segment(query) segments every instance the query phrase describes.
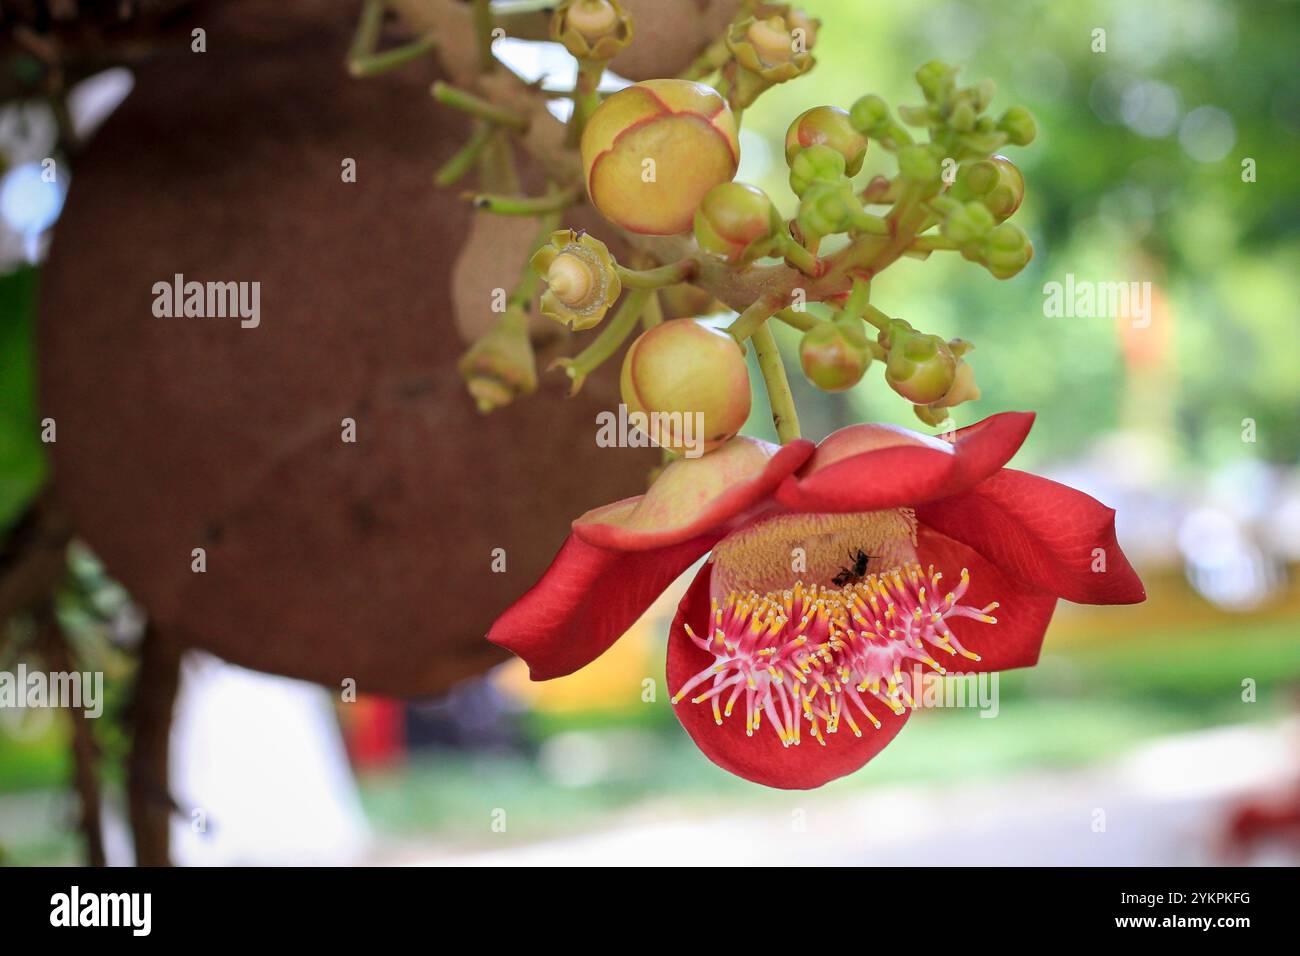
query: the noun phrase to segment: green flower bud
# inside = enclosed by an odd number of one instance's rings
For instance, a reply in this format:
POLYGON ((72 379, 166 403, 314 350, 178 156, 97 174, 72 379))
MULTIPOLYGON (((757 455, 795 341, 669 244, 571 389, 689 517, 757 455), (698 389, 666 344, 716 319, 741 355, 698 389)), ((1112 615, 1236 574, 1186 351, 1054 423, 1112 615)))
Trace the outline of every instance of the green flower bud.
POLYGON ((890 120, 889 108, 880 96, 870 93, 857 100, 851 107, 849 113, 850 121, 855 129, 867 136, 880 138, 890 120))
POLYGON ((977 118, 976 112, 973 106, 969 101, 963 100, 954 107, 949 115, 948 122, 949 127, 958 132, 965 133, 974 130, 977 118))
POLYGON ((849 389, 860 381, 870 365, 873 358, 859 319, 851 322, 836 321, 820 323, 805 333, 801 340, 799 350, 801 366, 809 381, 824 391, 839 392, 849 389))
POLYGON ((930 186, 939 186, 942 181, 942 170, 939 162, 927 146, 911 145, 899 149, 898 156, 899 175, 904 179, 915 184, 930 186))
POLYGON ((1010 278, 1022 270, 1033 257, 1033 249, 1027 235, 1017 224, 1005 222, 995 227, 989 234, 983 262, 994 276, 1001 279, 1010 278))
POLYGON ((722 257, 735 264, 743 264, 765 253, 765 247, 781 228, 782 222, 770 198, 760 189, 743 183, 732 182, 717 185, 706 194, 697 211, 694 222, 694 231, 698 244, 706 251, 722 257))
POLYGON ((934 102, 942 102, 954 89, 957 70, 938 60, 932 60, 918 69, 915 75, 915 79, 927 101, 934 102))
POLYGON ((845 161, 845 175, 854 176, 860 171, 866 154, 868 143, 866 138, 854 128, 847 111, 831 106, 821 106, 809 110, 800 115, 789 127, 785 142, 785 152, 787 163, 792 164, 795 157, 801 150, 816 145, 824 145, 840 153, 845 161))
POLYGON ((824 236, 848 232, 863 212, 861 205, 854 195, 851 188, 843 184, 834 185, 817 182, 807 189, 802 198, 796 219, 801 235, 808 239, 820 238, 824 236))
POLYGON ((917 404, 927 405, 943 398, 953 386, 957 362, 945 341, 940 336, 913 332, 892 334, 885 379, 898 394, 917 404))
POLYGON ((956 205, 945 217, 941 227, 942 234, 965 249, 983 239, 996 224, 993 214, 983 205, 976 201, 956 205))
POLYGON ((818 144, 808 147, 798 152, 791 163, 790 183, 792 191, 801 198, 814 183, 839 184, 844 180, 846 168, 845 157, 830 146, 818 144))
POLYGON ((1008 109, 998 121, 998 129, 1006 133, 1010 143, 1019 146, 1027 145, 1033 141, 1036 136, 1037 128, 1036 122, 1030 111, 1022 106, 1015 106, 1008 109))
POLYGON ((1024 197, 1024 179, 1018 168, 1009 160, 1002 156, 996 155, 988 159, 962 165, 948 195, 963 201, 976 200, 991 212, 998 223, 1007 220, 1019 207, 1024 197))
POLYGON ((1025 191, 1025 184, 1023 176, 1017 166, 1008 159, 1000 155, 995 155, 988 161, 996 168, 998 175, 997 183, 985 194, 983 201, 999 222, 1006 220, 1021 206, 1025 191))

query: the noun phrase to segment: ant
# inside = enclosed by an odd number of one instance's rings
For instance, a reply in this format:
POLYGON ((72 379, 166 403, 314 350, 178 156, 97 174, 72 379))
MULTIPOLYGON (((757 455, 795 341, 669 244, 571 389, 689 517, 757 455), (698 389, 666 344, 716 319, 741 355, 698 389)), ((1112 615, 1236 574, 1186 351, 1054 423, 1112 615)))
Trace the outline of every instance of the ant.
POLYGON ((849 552, 851 567, 844 567, 833 579, 833 584, 838 587, 843 587, 851 583, 858 583, 865 577, 869 562, 874 556, 868 555, 860 547, 855 553, 849 552))

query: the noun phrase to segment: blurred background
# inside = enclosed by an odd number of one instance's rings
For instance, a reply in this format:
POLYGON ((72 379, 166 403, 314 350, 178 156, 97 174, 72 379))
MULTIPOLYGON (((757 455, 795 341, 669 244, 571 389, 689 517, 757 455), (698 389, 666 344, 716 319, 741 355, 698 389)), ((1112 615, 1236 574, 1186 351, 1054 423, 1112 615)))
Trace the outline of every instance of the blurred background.
MULTIPOLYGON (((663 683, 664 639, 683 581, 598 662, 569 678, 531 685, 521 664, 508 663, 433 700, 358 698, 188 655, 173 732, 174 852, 179 862, 437 863, 442 862, 1203 864, 1300 862, 1300 176, 1300 70, 1296 70, 1297 3, 1212 0, 861 3, 857 0, 811 0, 804 6, 824 20, 812 75, 768 92, 745 116, 740 177, 788 200, 781 146, 788 121, 807 107, 880 92, 892 105, 918 100, 911 72, 936 56, 999 85, 994 111, 1022 102, 1038 117, 1039 140, 1012 155, 1028 182, 1019 221, 1037 251, 1027 270, 1005 283, 957 257, 905 260, 874 283, 874 302, 928 331, 970 339, 984 399, 959 408, 959 427, 1004 409, 1035 409, 1038 423, 1014 464, 1081 488, 1118 510, 1119 540, 1147 583, 1149 601, 1132 609, 1059 606, 1038 668, 1001 675, 996 719, 970 709, 925 711, 866 769, 809 794, 765 791, 714 768, 676 725, 663 683), (1044 309, 1045 283, 1151 282, 1152 316, 1050 317, 1044 309)), ((62 164, 53 183, 41 174, 59 125, 46 105, 25 101, 0 112, 0 529, 15 522, 47 477, 35 395, 34 317, 40 265, 76 163, 62 164)), ((0 863, 74 863, 81 858, 67 714, 0 709, 0 863)), ((93 729, 104 766, 105 835, 110 863, 131 859, 121 819, 122 710, 143 614, 87 547, 75 545, 57 614, 84 659, 106 672, 108 707, 93 729)), ((791 363, 805 435, 816 439, 855 420, 884 420, 919 428, 908 408, 873 375, 845 396, 826 396, 805 384, 791 363)), ((83 83, 79 113, 90 126, 130 93, 130 71, 116 70, 83 83)), ((571 69, 556 48, 505 41, 504 57, 559 87, 571 69)), ((41 658, 20 621, 0 641, 0 671, 41 658)), ((760 398, 749 433, 772 437, 760 398)), ((872 150, 862 177, 893 170, 872 150)))

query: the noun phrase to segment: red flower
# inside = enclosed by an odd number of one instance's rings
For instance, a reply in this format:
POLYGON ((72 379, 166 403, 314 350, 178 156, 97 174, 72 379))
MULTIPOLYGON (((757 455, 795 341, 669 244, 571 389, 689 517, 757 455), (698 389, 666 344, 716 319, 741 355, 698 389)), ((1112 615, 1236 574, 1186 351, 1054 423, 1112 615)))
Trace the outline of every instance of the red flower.
POLYGON ((1030 413, 1004 413, 959 431, 951 444, 894 426, 866 424, 844 428, 815 447, 803 439, 779 448, 751 438, 736 438, 706 457, 672 463, 646 494, 594 509, 573 522, 573 532, 542 579, 496 621, 488 637, 526 660, 535 681, 569 674, 601 655, 684 569, 712 550, 679 607, 669 635, 667 676, 676 714, 697 745, 719 766, 758 783, 781 788, 811 788, 858 769, 894 738, 910 712, 915 668, 968 673, 1034 665, 1058 596, 1078 603, 1119 604, 1144 601, 1144 588, 1114 539, 1113 510, 1069 487, 1003 466, 1021 445, 1034 419, 1030 413))

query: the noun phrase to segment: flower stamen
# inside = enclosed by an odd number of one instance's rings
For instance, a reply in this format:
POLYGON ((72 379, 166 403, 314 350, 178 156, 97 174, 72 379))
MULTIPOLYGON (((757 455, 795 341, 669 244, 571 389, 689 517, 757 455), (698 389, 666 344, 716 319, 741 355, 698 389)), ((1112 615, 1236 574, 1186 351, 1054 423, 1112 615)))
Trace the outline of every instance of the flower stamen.
POLYGON ((796 583, 791 589, 766 593, 732 591, 723 603, 715 599, 710 608, 711 638, 702 638, 687 624, 687 638, 715 661, 686 681, 671 699, 675 705, 690 695, 692 704, 710 701, 715 723, 722 725, 744 693, 746 734, 753 737, 766 717, 783 746, 800 745, 803 723, 820 746, 845 723, 855 736, 863 736, 855 713, 877 730, 883 725, 869 707, 880 704, 899 717, 915 705, 907 662, 919 662, 941 676, 948 673, 930 649, 978 662, 980 656, 966 648, 950 629, 949 619, 965 618, 996 625, 997 601, 981 609, 959 603, 969 588, 969 572, 963 568, 958 585, 947 593, 940 588, 941 573, 912 562, 874 574, 841 588, 796 583))

